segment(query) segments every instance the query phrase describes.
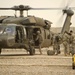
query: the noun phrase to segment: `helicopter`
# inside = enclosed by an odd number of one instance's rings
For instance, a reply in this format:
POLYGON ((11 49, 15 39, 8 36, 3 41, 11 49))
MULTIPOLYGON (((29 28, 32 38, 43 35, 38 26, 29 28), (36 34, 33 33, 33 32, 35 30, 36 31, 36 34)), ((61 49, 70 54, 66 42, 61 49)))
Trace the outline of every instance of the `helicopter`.
MULTIPOLYGON (((28 6, 20 5, 19 6, 15 6, 10 8, 0 8, 0 10, 15 10, 15 12, 18 11, 20 11, 20 17, 15 16, 17 15, 13 16, 4 16, 0 17, 0 55, 1 53, 1 49, 4 48, 22 48, 26 49, 29 53, 30 55, 34 55, 35 53, 35 49, 38 48, 39 44, 38 45, 36 41, 35 43, 36 35, 33 34, 36 34, 38 30, 39 30, 43 38, 42 46, 40 47, 44 48, 42 47, 47 47, 52 46, 52 42, 53 32, 50 31, 52 30, 50 30, 52 22, 49 21, 42 18, 37 17, 33 16, 28 16, 28 10, 49 10, 53 9, 56 10, 54 9, 62 10, 62 8, 32 8, 28 6), (23 11, 27 11, 27 17, 24 17, 23 12, 23 11)), ((63 9, 63 13, 67 14, 63 27, 61 31, 62 36, 63 35, 65 31, 69 31, 70 28, 71 18, 74 13, 71 9, 63 9)))

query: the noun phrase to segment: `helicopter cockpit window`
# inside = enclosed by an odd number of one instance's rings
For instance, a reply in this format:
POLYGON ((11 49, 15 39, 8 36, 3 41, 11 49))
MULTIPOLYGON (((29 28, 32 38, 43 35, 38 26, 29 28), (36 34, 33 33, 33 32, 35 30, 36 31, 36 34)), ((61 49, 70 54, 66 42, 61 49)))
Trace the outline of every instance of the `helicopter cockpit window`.
POLYGON ((15 32, 14 28, 15 29, 13 26, 9 26, 5 28, 4 33, 12 34, 16 33, 15 32))
POLYGON ((11 33, 12 31, 10 28, 6 28, 6 31, 7 33, 11 33))

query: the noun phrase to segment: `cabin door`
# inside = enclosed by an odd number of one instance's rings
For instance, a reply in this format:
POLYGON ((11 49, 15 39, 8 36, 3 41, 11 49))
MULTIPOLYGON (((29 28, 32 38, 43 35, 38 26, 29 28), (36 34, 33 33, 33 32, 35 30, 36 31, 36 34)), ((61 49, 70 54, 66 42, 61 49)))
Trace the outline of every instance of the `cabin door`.
POLYGON ((42 29, 42 33, 43 41, 42 47, 49 47, 50 46, 52 41, 51 38, 52 36, 50 30, 46 29, 42 29))

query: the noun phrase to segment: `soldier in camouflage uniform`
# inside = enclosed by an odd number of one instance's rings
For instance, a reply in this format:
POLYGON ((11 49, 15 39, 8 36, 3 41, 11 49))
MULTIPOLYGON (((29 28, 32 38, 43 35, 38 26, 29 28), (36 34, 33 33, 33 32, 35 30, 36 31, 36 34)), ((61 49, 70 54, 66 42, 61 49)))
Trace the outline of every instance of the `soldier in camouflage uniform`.
POLYGON ((75 46, 75 41, 74 36, 75 36, 72 30, 70 32, 70 37, 69 41, 70 47, 70 52, 73 56, 74 52, 75 46))
POLYGON ((70 34, 66 31, 65 30, 63 37, 63 42, 64 50, 64 54, 65 56, 69 55, 70 51, 69 47, 70 48, 69 40, 70 38, 70 34))
POLYGON ((58 35, 54 35, 53 38, 53 50, 55 51, 55 55, 61 54, 60 53, 60 47, 59 40, 59 36, 58 35))
POLYGON ((37 43, 39 46, 40 55, 41 53, 42 55, 41 46, 43 39, 41 35, 40 31, 37 31, 37 36, 35 41, 37 41, 37 43))

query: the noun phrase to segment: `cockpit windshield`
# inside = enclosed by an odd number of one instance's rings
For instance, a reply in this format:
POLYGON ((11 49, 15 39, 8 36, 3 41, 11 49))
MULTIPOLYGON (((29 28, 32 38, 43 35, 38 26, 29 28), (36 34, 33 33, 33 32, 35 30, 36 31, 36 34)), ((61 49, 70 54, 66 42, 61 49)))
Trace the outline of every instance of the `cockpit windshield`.
POLYGON ((4 31, 4 33, 13 34, 15 33, 15 29, 14 26, 7 26, 4 31))
POLYGON ((11 34, 12 34, 16 31, 15 30, 14 26, 0 26, 0 34, 6 33, 11 34))

